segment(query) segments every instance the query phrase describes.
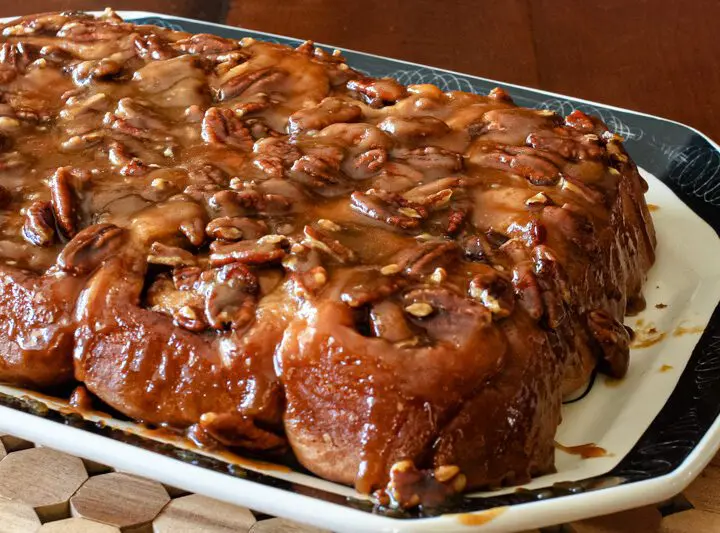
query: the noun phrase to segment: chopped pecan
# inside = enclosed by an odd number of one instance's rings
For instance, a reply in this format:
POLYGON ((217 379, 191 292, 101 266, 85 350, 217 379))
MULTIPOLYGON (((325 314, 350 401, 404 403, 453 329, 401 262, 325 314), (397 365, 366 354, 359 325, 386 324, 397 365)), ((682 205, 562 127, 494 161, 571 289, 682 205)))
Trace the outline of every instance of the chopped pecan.
POLYGON ((285 256, 286 252, 284 246, 287 242, 286 238, 278 235, 269 235, 254 241, 248 240, 232 243, 224 243, 221 241, 214 241, 211 245, 210 265, 215 266, 221 266, 229 263, 236 262, 252 265, 258 265, 269 264, 278 262, 285 256))
POLYGON ((313 107, 301 109, 292 114, 289 118, 287 129, 289 134, 296 134, 300 132, 311 130, 320 130, 332 124, 341 123, 354 122, 362 117, 362 111, 359 106, 355 105, 336 97, 326 97, 320 103, 313 107))
POLYGON ((188 251, 178 247, 165 245, 159 242, 153 242, 150 248, 149 254, 147 258, 148 263, 167 266, 176 267, 193 266, 197 264, 197 259, 193 254, 188 251))
POLYGON ((354 91, 362 95, 367 103, 373 107, 381 107, 387 104, 392 104, 407 96, 406 88, 397 81, 391 78, 375 78, 363 77, 361 78, 353 79, 347 82, 347 87, 350 91, 354 91))
POLYGON ((77 201, 75 195, 74 187, 72 182, 73 178, 70 167, 59 167, 49 180, 49 184, 51 195, 51 203, 52 207, 58 227, 65 237, 72 238, 76 233, 77 216, 76 207, 77 201))
POLYGON ((74 275, 82 275, 90 273, 109 257, 119 249, 124 237, 124 230, 112 224, 95 224, 80 231, 68 243, 57 258, 57 264, 60 269, 74 275))
POLYGON ((355 257, 354 252, 340 243, 340 242, 333 238, 325 231, 306 225, 303 230, 306 239, 311 247, 317 248, 342 263, 348 263, 354 261, 355 257))
POLYGON ((514 309, 515 298, 512 285, 505 275, 491 267, 487 266, 481 273, 475 275, 470 282, 468 290, 470 297, 484 305, 492 314, 494 318, 504 318, 510 315, 514 309))
POLYGON ((220 87, 217 94, 217 100, 222 102, 232 99, 246 92, 252 88, 257 90, 276 82, 286 77, 286 73, 276 68, 269 67, 250 72, 244 72, 225 81, 220 87))
POLYGON ((25 221, 22 229, 22 233, 25 240, 36 246, 46 247, 52 244, 55 238, 55 222, 50 202, 42 201, 35 201, 25 210, 25 221))
POLYGON ((203 140, 209 144, 223 144, 249 151, 253 144, 253 140, 248 130, 232 110, 224 108, 210 107, 205 113, 202 123, 201 130, 203 140))

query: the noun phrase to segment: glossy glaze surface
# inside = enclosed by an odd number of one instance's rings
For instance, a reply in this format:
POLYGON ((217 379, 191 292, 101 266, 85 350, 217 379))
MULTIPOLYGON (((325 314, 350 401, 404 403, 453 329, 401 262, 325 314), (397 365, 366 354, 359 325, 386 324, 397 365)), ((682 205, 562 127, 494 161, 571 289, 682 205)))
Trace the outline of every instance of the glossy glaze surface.
POLYGON ((342 59, 306 44, 297 49, 126 24, 111 14, 102 19, 52 13, 3 25, 0 73, 3 205, 0 380, 42 388, 79 381, 110 406, 138 420, 186 430, 200 443, 271 452, 289 445, 302 464, 317 474, 369 492, 390 483, 385 497, 404 506, 466 488, 521 482, 553 468, 553 442, 562 396, 583 386, 596 366, 617 378, 625 374, 630 338, 621 321, 626 310, 642 305, 641 284, 653 259, 654 231, 643 197, 644 183, 616 137, 601 122, 577 112, 564 119, 552 112, 517 108, 501 89, 483 96, 367 78, 347 67, 342 59))

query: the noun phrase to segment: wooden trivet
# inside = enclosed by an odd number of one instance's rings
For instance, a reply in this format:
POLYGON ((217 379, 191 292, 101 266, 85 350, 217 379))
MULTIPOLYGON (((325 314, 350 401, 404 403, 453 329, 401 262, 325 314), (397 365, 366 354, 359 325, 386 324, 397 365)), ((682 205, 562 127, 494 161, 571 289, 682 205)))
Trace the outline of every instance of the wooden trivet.
MULTIPOLYGON (((328 532, 282 519, 256 514, 250 510, 186 492, 129 474, 114 471, 109 467, 81 459, 7 435, 0 435, 0 533, 316 533, 328 532)), ((691 533, 720 532, 720 454, 685 491, 669 502, 597 518, 542 529, 533 533, 691 533)))

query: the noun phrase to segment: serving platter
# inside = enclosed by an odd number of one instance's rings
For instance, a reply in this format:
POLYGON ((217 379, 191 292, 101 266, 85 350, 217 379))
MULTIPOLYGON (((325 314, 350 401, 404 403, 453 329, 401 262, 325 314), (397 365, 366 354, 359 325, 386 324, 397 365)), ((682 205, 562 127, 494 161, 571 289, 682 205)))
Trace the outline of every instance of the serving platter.
MULTIPOLYGON (((720 147, 694 129, 660 118, 535 90, 347 50, 348 64, 373 76, 392 76, 404 83, 434 83, 444 90, 461 90, 485 93, 497 85, 506 89, 518 105, 553 110, 565 115, 576 109, 601 116, 613 131, 625 137, 628 150, 650 185, 647 197, 658 232, 658 257, 646 285, 647 310, 626 322, 637 331, 628 378, 617 382, 598 377, 582 397, 564 406, 556 456, 557 473, 540 477, 523 487, 469 495, 442 508, 404 514, 377 507, 351 489, 316 478, 295 465, 274 465, 230 454, 199 451, 181 438, 97 413, 76 413, 63 401, 0 385, 0 430, 188 490, 337 531, 511 531, 553 524, 656 502, 680 492, 710 460, 720 444, 720 312, 716 309, 720 295, 720 147)), ((302 41, 268 34, 153 13, 119 12, 128 21, 199 33, 212 33, 233 38, 252 37, 294 45, 302 41)))

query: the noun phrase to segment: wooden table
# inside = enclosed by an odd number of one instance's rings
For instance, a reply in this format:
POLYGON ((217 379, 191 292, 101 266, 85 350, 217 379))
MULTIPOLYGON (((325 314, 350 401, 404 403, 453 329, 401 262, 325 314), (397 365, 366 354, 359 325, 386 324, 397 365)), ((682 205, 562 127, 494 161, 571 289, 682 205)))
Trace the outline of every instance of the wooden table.
MULTIPOLYGON (((365 0, 361 2, 338 2, 334 0, 234 0, 230 2, 199 0, 115 0, 115 9, 141 9, 234 24, 414 61, 644 111, 684 122, 720 141, 720 43, 716 27, 720 12, 718 0, 675 1, 669 0, 606 0, 590 4, 573 0, 508 0, 502 3, 459 0, 450 3, 431 0, 365 0)), ((0 437, 0 468, 0 533, 36 531, 43 520, 42 532, 125 531, 246 531, 261 532, 292 531, 287 523, 196 496, 189 495, 45 449, 25 449, 32 445, 9 437, 0 437)), ((678 499, 661 507, 648 507, 550 529, 561 532, 691 532, 720 531, 720 460, 716 459, 678 499)), ((5 0, 0 3, 0 17, 58 9, 101 9, 109 2, 94 0, 5 0)))
MULTIPOLYGON (((128 474, 114 471, 109 467, 74 457, 7 435, 0 435, 0 533, 151 533, 323 533, 323 530, 256 513, 250 510, 196 495, 128 474)), ((682 495, 668 502, 603 517, 536 530, 531 533, 699 533, 720 531, 720 454, 682 495)))
POLYGON ((716 29, 720 14, 720 2, 713 0, 678 2, 674 0, 610 0, 588 3, 575 0, 507 0, 503 2, 468 0, 441 2, 434 0, 365 0, 359 3, 328 0, 113 0, 3 0, 0 4, 0 17, 59 9, 101 9, 109 3, 116 9, 140 9, 228 23, 404 59, 638 110, 685 122, 720 142, 720 41, 716 29))

